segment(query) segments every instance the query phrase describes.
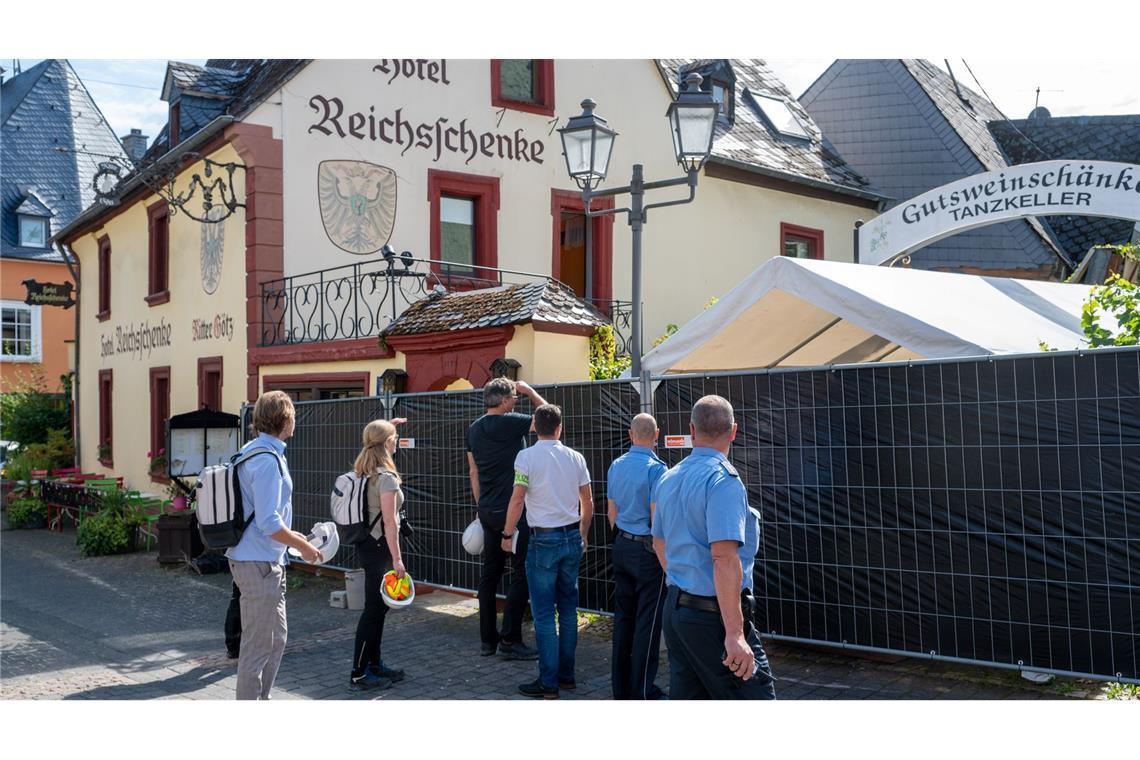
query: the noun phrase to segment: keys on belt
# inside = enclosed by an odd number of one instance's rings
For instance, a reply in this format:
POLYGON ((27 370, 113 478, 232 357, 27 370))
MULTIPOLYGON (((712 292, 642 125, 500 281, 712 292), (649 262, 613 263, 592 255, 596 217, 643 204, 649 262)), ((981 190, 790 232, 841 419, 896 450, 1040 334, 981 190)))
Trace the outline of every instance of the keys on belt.
POLYGON ((652 546, 652 536, 642 536, 631 533, 627 531, 619 529, 617 533, 620 537, 640 543, 647 546, 652 546))

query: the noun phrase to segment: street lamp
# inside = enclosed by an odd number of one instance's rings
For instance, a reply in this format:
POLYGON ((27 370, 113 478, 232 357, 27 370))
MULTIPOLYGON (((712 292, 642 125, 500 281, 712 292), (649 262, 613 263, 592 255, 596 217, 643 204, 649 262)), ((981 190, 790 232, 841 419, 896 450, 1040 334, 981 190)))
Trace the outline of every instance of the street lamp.
POLYGON ((641 374, 642 321, 641 286, 641 234, 649 209, 689 203, 694 199, 699 171, 710 154, 717 119, 718 107, 711 94, 700 89, 702 76, 693 71, 686 76, 684 87, 670 105, 666 115, 670 124, 676 159, 687 176, 679 178, 652 182, 643 181, 643 165, 634 163, 631 182, 628 186, 595 191, 607 174, 616 133, 603 118, 594 113, 596 103, 588 98, 582 101, 583 113, 568 120, 567 125, 559 130, 569 173, 582 190, 585 214, 589 217, 625 212, 631 229, 633 270, 631 364, 631 376, 640 378, 641 374), (689 188, 688 198, 645 205, 644 191, 687 184, 689 188), (630 207, 595 211, 590 208, 591 198, 615 196, 629 192, 630 207))

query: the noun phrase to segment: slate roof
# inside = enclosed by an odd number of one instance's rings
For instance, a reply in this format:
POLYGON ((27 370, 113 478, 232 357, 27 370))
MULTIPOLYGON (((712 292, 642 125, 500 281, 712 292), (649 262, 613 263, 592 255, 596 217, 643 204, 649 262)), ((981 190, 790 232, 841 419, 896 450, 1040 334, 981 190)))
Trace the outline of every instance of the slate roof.
MULTIPOLYGON (((209 59, 204 67, 172 61, 168 63, 167 85, 184 90, 209 92, 220 97, 201 97, 183 92, 179 94, 180 108, 179 141, 185 141, 216 117, 227 113, 239 119, 311 61, 302 59, 209 59)), ((140 167, 149 165, 169 152, 169 123, 160 131, 140 162, 140 167)), ((164 84, 163 100, 171 100, 175 94, 164 84)))
MULTIPOLYGON (((869 193, 876 194, 869 181, 848 165, 825 137, 810 115, 761 59, 727 59, 736 77, 734 119, 733 124, 718 123, 715 134, 712 156, 725 158, 789 175, 789 179, 800 177, 869 193), (770 129, 757 104, 749 94, 769 96, 784 100, 811 137, 807 140, 784 136, 770 129)), ((717 59, 659 59, 658 63, 673 95, 677 92, 679 82, 687 71, 717 63, 717 59)))
MULTIPOLYGON (((971 175, 1009 166, 988 125, 1002 116, 986 98, 966 86, 926 60, 846 59, 835 61, 799 98, 848 163, 893 200, 891 206, 941 185, 971 175)), ((912 258, 911 266, 930 269, 995 271, 1029 277, 1059 277, 1070 261, 1047 228, 1037 219, 1004 222, 962 232, 925 247, 912 258)))
MULTIPOLYGON (((902 60, 903 64, 926 92, 950 125, 959 135, 988 172, 1010 166, 990 129, 989 122, 1005 119, 1000 111, 986 98, 970 90, 959 80, 956 91, 954 79, 940 68, 926 60, 902 60), (966 97, 959 97, 959 92, 966 97)), ((1041 238, 1044 244, 1070 264, 1074 263, 1072 258, 1063 254, 1038 219, 1031 217, 1024 220, 1041 238)))
POLYGON ((411 305, 382 332, 384 336, 410 335, 501 326, 531 322, 555 323, 572 326, 597 326, 610 323, 603 315, 561 283, 546 281, 526 284, 510 284, 491 288, 429 296, 411 305))
MULTIPOLYGON (((1140 164, 1140 115, 1030 118, 1021 120, 1002 120, 990 122, 989 128, 1011 165, 1050 160, 1090 159, 1140 164)), ((1044 219, 1070 257, 1080 262, 1095 245, 1127 243, 1132 237, 1134 223, 1127 220, 1082 216, 1051 216, 1044 219)))
POLYGON ((129 166, 129 160, 119 141, 76 73, 65 59, 48 59, 1 84, 2 118, 0 122, 0 204, 3 213, 0 225, 0 253, 3 257, 59 262, 59 257, 51 248, 31 249, 19 246, 17 210, 50 215, 49 236, 69 223, 94 200, 93 178, 99 162, 110 160, 94 153, 117 157, 129 166), (86 151, 81 153, 59 151, 55 148, 86 151))

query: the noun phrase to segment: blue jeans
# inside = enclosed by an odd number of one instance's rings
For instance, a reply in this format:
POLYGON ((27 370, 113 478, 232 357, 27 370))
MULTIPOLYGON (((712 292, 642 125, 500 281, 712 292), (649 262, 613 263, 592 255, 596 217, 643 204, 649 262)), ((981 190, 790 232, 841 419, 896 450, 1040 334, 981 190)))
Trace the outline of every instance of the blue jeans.
POLYGON ((574 680, 577 636, 578 570, 584 550, 578 526, 574 525, 562 531, 536 533, 532 531, 526 558, 526 571, 532 614, 534 619, 536 644, 539 655, 539 673, 542 684, 549 688, 557 688, 560 681, 574 680), (558 614, 558 623, 556 631, 555 610, 558 614))

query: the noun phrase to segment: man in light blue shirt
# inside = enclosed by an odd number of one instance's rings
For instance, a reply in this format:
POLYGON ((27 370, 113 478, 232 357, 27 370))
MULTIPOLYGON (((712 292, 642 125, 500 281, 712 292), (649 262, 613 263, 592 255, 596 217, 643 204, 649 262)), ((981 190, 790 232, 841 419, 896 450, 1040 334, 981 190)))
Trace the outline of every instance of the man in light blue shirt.
POLYGON ((653 451, 659 433, 655 419, 651 415, 643 413, 634 417, 629 432, 632 448, 611 464, 607 477, 608 521, 614 533, 612 560, 615 587, 611 671, 613 699, 661 699, 664 695, 654 682, 657 673, 665 589, 663 573, 654 552, 650 532, 651 516, 651 489, 667 468, 653 451))
POLYGON ((712 394, 698 399, 692 410, 690 425, 693 452, 659 479, 653 494, 655 512, 652 527, 654 548, 665 571, 669 588, 664 611, 664 630, 670 661, 670 699, 775 699, 773 678, 758 635, 752 622, 754 561, 759 545, 759 514, 748 506, 746 489, 726 456, 737 431, 730 402, 712 394))
POLYGON ((233 579, 239 588, 242 632, 237 677, 237 696, 239 700, 268 699, 280 664, 287 637, 287 624, 285 600, 285 554, 287 547, 295 547, 306 562, 320 562, 320 552, 303 535, 292 530, 292 482, 284 455, 285 441, 295 430, 295 414, 291 399, 283 392, 271 391, 258 398, 253 411, 253 426, 258 436, 243 447, 242 452, 264 450, 238 466, 237 477, 242 498, 242 512, 247 525, 238 544, 226 551, 233 579))

